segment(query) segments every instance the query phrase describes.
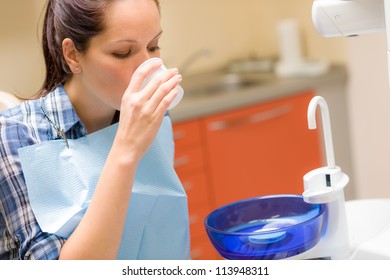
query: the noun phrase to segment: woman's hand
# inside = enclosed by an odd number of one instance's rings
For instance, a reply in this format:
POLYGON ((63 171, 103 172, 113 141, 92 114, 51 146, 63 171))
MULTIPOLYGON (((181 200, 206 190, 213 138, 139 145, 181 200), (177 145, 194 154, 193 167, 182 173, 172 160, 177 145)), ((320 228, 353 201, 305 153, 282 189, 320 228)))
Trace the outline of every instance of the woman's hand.
POLYGON ((146 78, 154 71, 161 66, 162 62, 160 59, 146 64, 136 70, 122 98, 120 120, 116 140, 117 143, 124 146, 128 156, 131 156, 137 159, 141 158, 154 139, 169 106, 178 93, 178 86, 182 79, 177 69, 169 69, 166 71, 162 71, 152 78, 148 84, 141 90, 141 86, 146 78))

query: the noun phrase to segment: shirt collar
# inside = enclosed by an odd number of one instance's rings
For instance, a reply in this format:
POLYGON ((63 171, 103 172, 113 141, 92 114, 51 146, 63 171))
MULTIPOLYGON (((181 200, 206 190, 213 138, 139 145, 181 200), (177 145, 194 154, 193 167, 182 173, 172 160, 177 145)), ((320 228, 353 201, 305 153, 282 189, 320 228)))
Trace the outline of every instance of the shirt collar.
POLYGON ((71 131, 77 129, 78 131, 76 134, 86 135, 86 128, 82 123, 75 110, 63 86, 61 85, 55 89, 47 95, 41 98, 40 103, 41 108, 46 118, 51 124, 52 131, 52 135, 56 135, 58 139, 62 136, 59 135, 59 130, 63 130, 68 138, 74 138, 73 136, 75 133, 71 131))

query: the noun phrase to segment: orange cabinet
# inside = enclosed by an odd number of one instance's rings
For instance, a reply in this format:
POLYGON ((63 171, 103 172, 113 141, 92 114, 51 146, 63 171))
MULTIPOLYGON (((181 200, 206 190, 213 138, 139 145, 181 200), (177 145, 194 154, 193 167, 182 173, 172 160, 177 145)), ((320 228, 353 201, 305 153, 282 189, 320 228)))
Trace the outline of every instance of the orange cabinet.
POLYGON ((217 207, 239 200, 257 196, 273 194, 301 194, 303 190, 303 175, 307 172, 322 165, 321 143, 318 130, 311 131, 307 127, 307 107, 314 94, 310 92, 305 92, 281 99, 194 120, 174 124, 175 152, 175 168, 188 196, 191 239, 191 259, 221 259, 210 242, 205 231, 203 223, 206 216, 217 207))
POLYGON ((203 120, 208 166, 210 170, 210 177, 214 192, 215 208, 239 200, 257 196, 275 194, 301 194, 303 190, 303 175, 309 171, 322 165, 321 145, 318 132, 309 130, 307 126, 307 107, 314 94, 310 91, 279 100, 249 107, 209 117, 203 120))
POLYGON ((203 222, 205 218, 212 210, 214 204, 211 197, 213 192, 210 188, 206 165, 204 158, 204 147, 201 131, 201 124, 199 120, 196 120, 174 125, 173 129, 175 144, 175 168, 186 192, 188 197, 189 216, 191 239, 191 259, 216 259, 218 256, 210 243, 204 228, 203 222))

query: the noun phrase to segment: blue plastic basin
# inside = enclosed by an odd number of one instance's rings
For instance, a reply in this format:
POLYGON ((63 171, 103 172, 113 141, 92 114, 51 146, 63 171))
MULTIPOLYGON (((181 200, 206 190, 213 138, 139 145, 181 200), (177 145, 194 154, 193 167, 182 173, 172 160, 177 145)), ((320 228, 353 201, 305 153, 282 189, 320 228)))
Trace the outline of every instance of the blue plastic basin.
POLYGON ((296 195, 274 195, 253 198, 232 203, 215 210, 207 216, 204 222, 207 233, 213 245, 220 255, 226 259, 240 260, 245 259, 259 260, 282 259, 288 258, 302 253, 312 248, 318 243, 326 228, 327 214, 327 207, 323 204, 311 204, 304 202, 303 197, 296 195))

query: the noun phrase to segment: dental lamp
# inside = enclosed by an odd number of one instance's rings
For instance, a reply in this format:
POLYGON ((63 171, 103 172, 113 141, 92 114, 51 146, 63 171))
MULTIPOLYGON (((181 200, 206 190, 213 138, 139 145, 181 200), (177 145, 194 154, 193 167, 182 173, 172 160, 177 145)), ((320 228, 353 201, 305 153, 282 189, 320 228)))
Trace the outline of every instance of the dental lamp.
POLYGON ((390 4, 390 0, 314 0, 312 8, 312 21, 317 31, 324 37, 333 37, 340 36, 347 37, 370 33, 387 31, 387 49, 388 63, 389 83, 390 81, 390 4))
POLYGON ((346 37, 375 32, 380 32, 385 30, 385 12, 384 8, 385 4, 390 2, 387 0, 314 0, 312 8, 312 17, 314 26, 321 35, 325 37, 343 36, 346 37))

